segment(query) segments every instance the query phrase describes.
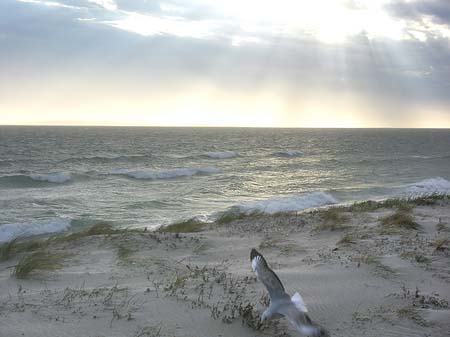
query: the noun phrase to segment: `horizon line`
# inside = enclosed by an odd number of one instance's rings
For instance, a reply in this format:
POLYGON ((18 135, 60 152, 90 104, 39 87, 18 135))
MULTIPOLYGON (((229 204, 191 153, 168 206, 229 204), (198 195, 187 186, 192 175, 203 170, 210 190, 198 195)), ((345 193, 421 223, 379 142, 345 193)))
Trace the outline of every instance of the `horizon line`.
POLYGON ((207 126, 203 125, 152 125, 126 124, 80 124, 44 124, 0 124, 0 127, 121 127, 152 128, 225 128, 234 128, 269 129, 410 129, 433 130, 448 130, 450 127, 406 127, 384 126, 349 127, 309 126, 233 126, 217 126, 211 125, 207 126))

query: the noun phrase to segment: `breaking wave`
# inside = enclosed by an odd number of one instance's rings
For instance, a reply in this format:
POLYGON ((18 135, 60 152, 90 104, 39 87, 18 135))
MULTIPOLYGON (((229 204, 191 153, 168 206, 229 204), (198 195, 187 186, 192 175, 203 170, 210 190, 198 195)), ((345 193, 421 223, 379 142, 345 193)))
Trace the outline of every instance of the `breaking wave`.
POLYGON ((73 163, 80 162, 99 163, 120 162, 124 162, 143 161, 152 158, 152 155, 148 154, 143 154, 141 155, 128 155, 106 156, 89 156, 73 157, 62 160, 61 162, 66 162, 73 163))
POLYGON ((406 192, 409 196, 413 197, 418 196, 423 196, 435 194, 450 194, 450 182, 443 178, 439 177, 434 177, 436 178, 431 178, 420 181, 406 186, 406 192))
POLYGON ((206 157, 208 157, 212 159, 226 159, 233 158, 237 156, 237 153, 233 151, 225 151, 223 152, 212 152, 206 153, 206 157))
POLYGON ((211 167, 203 167, 199 168, 184 168, 165 170, 137 170, 133 171, 127 170, 121 170, 112 172, 111 174, 118 175, 124 175, 136 179, 152 180, 167 179, 172 179, 180 177, 187 177, 196 175, 216 173, 218 172, 218 169, 211 167))
POLYGON ((0 176, 0 185, 11 187, 29 187, 38 186, 42 183, 60 184, 72 181, 72 177, 69 173, 57 172, 56 173, 40 174, 32 174, 26 175, 22 174, 16 175, 10 175, 0 176))
POLYGON ((322 192, 312 192, 314 193, 302 194, 297 194, 285 197, 270 198, 263 200, 245 203, 232 206, 228 211, 236 213, 245 213, 243 214, 260 213, 273 214, 281 212, 299 211, 311 208, 334 204, 338 201, 329 194, 322 192))
POLYGON ((16 238, 21 237, 25 237, 42 234, 46 234, 60 232, 67 230, 71 225, 71 219, 67 218, 56 218, 49 220, 40 222, 18 223, 12 223, 0 225, 0 243, 8 242, 16 238))

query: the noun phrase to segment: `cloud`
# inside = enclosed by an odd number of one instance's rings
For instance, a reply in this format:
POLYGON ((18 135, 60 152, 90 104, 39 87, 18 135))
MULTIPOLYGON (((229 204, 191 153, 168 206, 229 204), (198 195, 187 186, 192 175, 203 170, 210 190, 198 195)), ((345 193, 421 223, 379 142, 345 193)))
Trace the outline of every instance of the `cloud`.
POLYGON ((88 2, 98 5, 108 10, 109 10, 113 11, 118 9, 118 7, 115 1, 113 0, 88 0, 88 2))
POLYGON ((418 0, 412 1, 398 0, 394 0, 386 4, 386 9, 393 15, 398 17, 410 19, 420 19, 424 16, 429 16, 437 23, 441 24, 450 25, 450 2, 447 0, 418 0))
MULTIPOLYGON (((191 100, 209 99, 208 92, 214 92, 218 102, 236 99, 235 105, 248 96, 257 101, 258 95, 269 92, 273 105, 294 111, 298 108, 319 107, 327 117, 326 106, 318 103, 338 100, 342 96, 341 111, 353 106, 370 111, 374 117, 398 122, 403 118, 408 118, 409 108, 439 106, 443 116, 450 110, 450 40, 436 29, 444 25, 434 20, 427 24, 427 19, 437 17, 430 14, 393 14, 392 9, 376 15, 401 28, 401 38, 392 38, 383 34, 375 34, 376 20, 369 24, 367 31, 349 27, 340 33, 350 32, 348 36, 338 42, 325 41, 313 31, 297 26, 283 26, 283 22, 253 22, 247 20, 249 13, 244 15, 241 23, 234 14, 217 11, 205 1, 150 1, 131 0, 103 1, 69 0, 48 1, 28 0, 24 1, 2 0, 0 4, 0 39, 3 48, 0 57, 0 112, 6 111, 6 107, 19 107, 33 101, 33 107, 45 109, 58 102, 58 108, 71 105, 86 109, 108 110, 127 109, 127 103, 137 109, 157 109, 148 102, 158 101, 158 97, 176 101, 181 96, 186 106, 206 106, 191 100), (193 95, 197 88, 203 95, 193 95)), ((353 1, 351 12, 359 18, 365 18, 371 2, 353 1)))

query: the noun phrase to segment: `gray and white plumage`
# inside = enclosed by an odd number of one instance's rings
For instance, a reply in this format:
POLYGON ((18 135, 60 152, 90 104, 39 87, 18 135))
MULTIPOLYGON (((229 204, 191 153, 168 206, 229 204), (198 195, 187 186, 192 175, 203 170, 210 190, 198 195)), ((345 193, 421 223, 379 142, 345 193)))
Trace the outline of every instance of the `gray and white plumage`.
POLYGON ((283 285, 279 278, 269 267, 265 259, 256 249, 252 249, 250 255, 252 268, 256 275, 258 280, 263 283, 269 293, 270 301, 270 305, 263 313, 261 319, 262 321, 277 317, 281 315, 287 318, 292 325, 301 333, 306 336, 314 337, 323 336, 330 336, 325 330, 312 322, 307 313, 307 309, 301 296, 298 292, 291 297, 286 293, 283 285))

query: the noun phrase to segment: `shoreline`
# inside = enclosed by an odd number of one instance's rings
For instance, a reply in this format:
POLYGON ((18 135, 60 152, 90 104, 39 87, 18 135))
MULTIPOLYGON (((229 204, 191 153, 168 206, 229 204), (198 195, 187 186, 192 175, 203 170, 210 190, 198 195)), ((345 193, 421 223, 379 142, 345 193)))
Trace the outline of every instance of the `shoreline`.
POLYGON ((262 327, 258 320, 268 301, 265 290, 256 280, 251 270, 248 256, 251 248, 259 248, 291 294, 298 290, 306 302, 312 319, 327 328, 333 336, 424 336, 446 336, 450 328, 448 319, 450 312, 450 201, 449 197, 438 195, 405 200, 366 201, 349 205, 332 205, 326 208, 297 212, 271 214, 251 214, 205 224, 187 221, 155 231, 116 229, 101 223, 80 232, 23 239, 11 243, 5 254, 5 244, 0 252, 0 310, 1 332, 8 336, 188 336, 196 337, 230 336, 298 336, 284 319, 272 321, 262 327), (40 262, 41 269, 18 271, 31 257, 40 262))

